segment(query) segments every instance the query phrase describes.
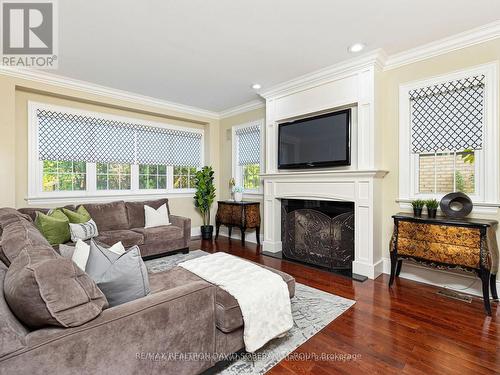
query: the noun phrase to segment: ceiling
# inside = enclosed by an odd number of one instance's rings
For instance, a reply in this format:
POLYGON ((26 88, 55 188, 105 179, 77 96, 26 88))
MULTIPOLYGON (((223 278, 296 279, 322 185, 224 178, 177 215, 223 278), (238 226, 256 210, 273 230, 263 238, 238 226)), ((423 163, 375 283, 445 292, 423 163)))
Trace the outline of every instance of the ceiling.
POLYGON ((148 0, 72 0, 59 2, 59 68, 56 74, 156 98, 213 111, 221 111, 256 99, 257 95, 250 85, 259 82, 264 90, 274 85, 353 57, 346 49, 354 42, 364 42, 367 47, 365 51, 382 48, 390 55, 500 19, 500 1, 496 0, 275 0, 148 0))

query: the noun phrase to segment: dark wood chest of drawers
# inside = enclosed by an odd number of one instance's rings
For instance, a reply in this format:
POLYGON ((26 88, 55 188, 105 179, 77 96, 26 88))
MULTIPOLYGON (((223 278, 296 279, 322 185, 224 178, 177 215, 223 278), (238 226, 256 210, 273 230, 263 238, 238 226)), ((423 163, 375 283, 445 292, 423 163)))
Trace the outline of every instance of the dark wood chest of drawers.
POLYGON ((260 225, 261 221, 260 216, 260 202, 250 202, 222 201, 218 201, 218 207, 216 217, 216 240, 218 238, 220 226, 224 225, 228 227, 229 237, 231 237, 232 227, 238 227, 241 231, 241 238, 243 245, 245 241, 245 231, 248 229, 255 229, 256 233, 257 243, 260 244, 260 225))
POLYGON ((392 236, 390 248, 391 266, 391 274, 389 283, 391 287, 395 277, 400 273, 403 259, 410 259, 426 265, 438 268, 457 268, 477 273, 482 282, 484 306, 487 314, 491 316, 491 310, 489 298, 491 293, 493 299, 498 299, 496 287, 496 276, 499 265, 499 256, 495 230, 498 221, 492 220, 470 219, 452 219, 443 217, 431 218, 423 217, 419 218, 406 214, 393 215, 394 223, 394 231, 392 236))

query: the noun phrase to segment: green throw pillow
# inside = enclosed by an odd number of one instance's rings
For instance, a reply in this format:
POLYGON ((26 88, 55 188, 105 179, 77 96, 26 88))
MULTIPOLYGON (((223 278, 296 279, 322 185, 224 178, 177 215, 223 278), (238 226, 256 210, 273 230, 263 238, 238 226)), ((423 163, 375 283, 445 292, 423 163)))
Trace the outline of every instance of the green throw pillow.
POLYGON ((71 238, 70 234, 69 221, 65 214, 58 209, 51 211, 47 214, 37 211, 36 213, 35 224, 38 229, 48 241, 52 245, 57 245, 68 242, 71 238))
POLYGON ((69 220, 70 223, 74 223, 76 224, 89 222, 88 221, 92 219, 90 215, 83 205, 80 205, 76 211, 72 211, 68 209, 64 208, 62 210, 69 220))

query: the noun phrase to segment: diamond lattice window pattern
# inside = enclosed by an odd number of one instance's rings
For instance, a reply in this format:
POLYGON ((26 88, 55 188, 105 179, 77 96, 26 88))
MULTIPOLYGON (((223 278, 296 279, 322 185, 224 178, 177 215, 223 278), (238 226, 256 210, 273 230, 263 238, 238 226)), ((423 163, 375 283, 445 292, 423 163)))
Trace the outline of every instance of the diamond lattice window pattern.
POLYGON ((478 150, 482 148, 483 138, 484 104, 484 75, 479 75, 410 91, 409 95, 411 106, 411 152, 418 153, 449 151, 478 150))
POLYGON ((131 123, 74 114, 38 109, 37 113, 38 123, 38 148, 40 160, 57 160, 111 163, 182 165, 197 167, 201 166, 202 142, 202 135, 198 133, 180 130, 152 127, 131 123))

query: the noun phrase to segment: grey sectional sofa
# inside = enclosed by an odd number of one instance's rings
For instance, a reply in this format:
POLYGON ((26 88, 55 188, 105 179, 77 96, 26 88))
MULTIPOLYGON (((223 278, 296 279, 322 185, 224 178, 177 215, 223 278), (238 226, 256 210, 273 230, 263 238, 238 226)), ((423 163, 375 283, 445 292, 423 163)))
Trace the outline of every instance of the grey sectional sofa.
MULTIPOLYGON (((134 202, 119 201, 108 203, 83 204, 97 225, 100 234, 96 239, 101 243, 111 246, 120 240, 126 248, 138 245, 144 258, 149 258, 169 253, 181 251, 187 252, 191 235, 191 219, 171 214, 168 203, 168 198, 148 201, 134 202), (163 205, 167 205, 171 225, 151 228, 144 228, 145 223, 144 204, 156 209, 163 205)), ((34 220, 36 215, 36 211, 47 212, 47 208, 22 208, 18 211, 29 216, 34 220)), ((70 205, 65 207, 74 210, 76 206, 70 205)))
MULTIPOLYGON (((94 318, 82 324, 66 328, 51 326, 35 328, 24 325, 10 308, 6 299, 15 268, 10 268, 0 260, 0 374, 73 374, 77 373, 96 374, 198 374, 210 368, 226 354, 231 354, 244 348, 243 335, 243 320, 241 311, 236 300, 228 293, 180 267, 149 275, 151 295, 115 307, 104 309, 94 318)), ((31 254, 35 261, 37 252, 53 251, 49 244, 40 236, 29 217, 11 209, 0 209, 1 259, 9 258, 15 263, 16 253, 31 254), (3 236, 7 231, 11 234, 9 240, 3 241, 3 236), (20 237, 12 239, 12 233, 20 237)), ((294 296, 295 284, 293 277, 271 268, 287 282, 290 297, 294 296)), ((55 288, 51 293, 65 293, 55 288)), ((52 276, 57 277, 57 268, 52 276)), ((54 258, 60 257, 54 252, 54 258)))

